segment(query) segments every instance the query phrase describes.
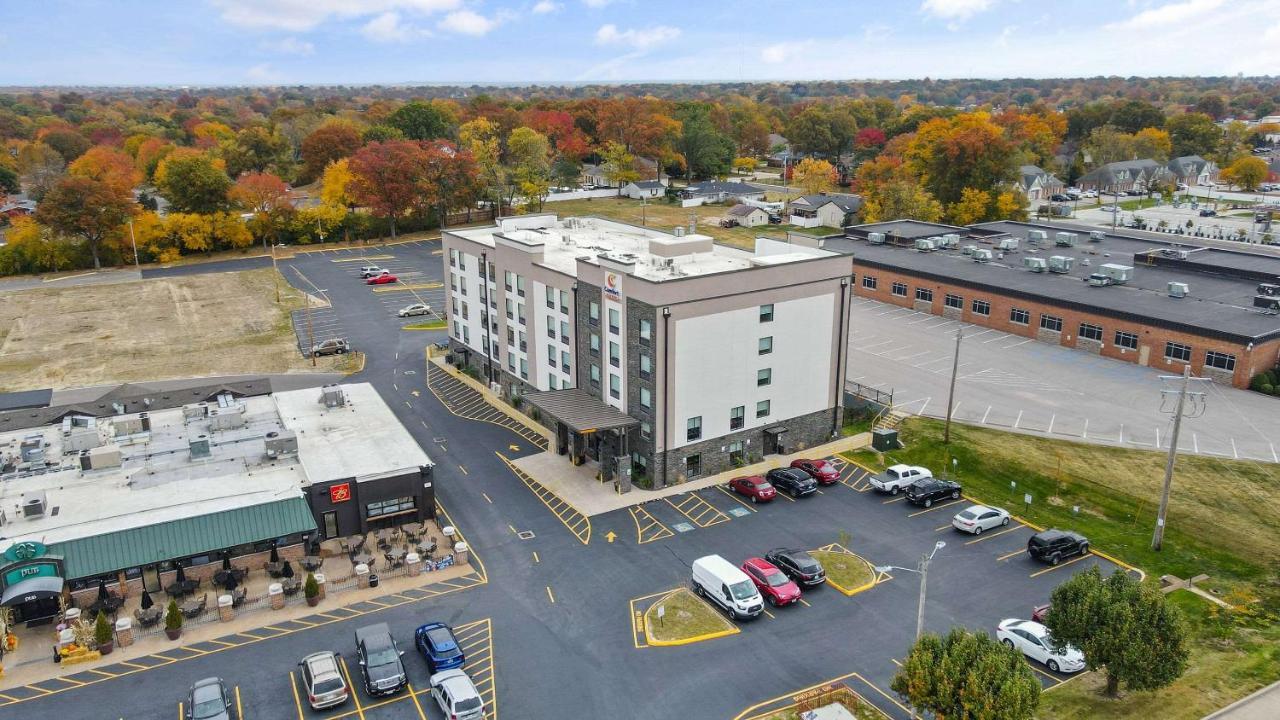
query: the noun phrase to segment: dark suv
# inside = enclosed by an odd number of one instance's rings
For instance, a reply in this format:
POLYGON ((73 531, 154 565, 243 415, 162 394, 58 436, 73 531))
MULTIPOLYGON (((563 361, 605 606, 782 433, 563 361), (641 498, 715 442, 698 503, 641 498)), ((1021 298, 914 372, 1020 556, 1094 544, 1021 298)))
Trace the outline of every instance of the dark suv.
POLYGON ((795 468, 775 468, 767 472, 766 479, 780 492, 784 492, 793 498, 814 494, 818 488, 817 481, 812 478, 803 470, 795 468))
POLYGON ((916 505, 921 505, 925 507, 930 507, 937 501, 945 499, 959 499, 962 489, 959 483, 937 478, 927 478, 916 481, 907 487, 906 494, 908 501, 916 505))
POLYGON ((385 622, 357 629, 355 633, 357 657, 366 692, 371 696, 389 695, 398 692, 407 685, 407 677, 401 656, 403 652, 399 650, 385 622))
POLYGON ((776 548, 764 554, 765 560, 773 564, 794 581, 802 586, 809 587, 820 585, 826 580, 825 572, 820 563, 807 552, 799 549, 776 548))
POLYGON ((1057 565, 1064 556, 1075 555, 1086 555, 1089 551, 1089 543, 1086 537, 1074 532, 1056 529, 1049 529, 1035 534, 1028 540, 1027 551, 1033 559, 1046 562, 1052 565, 1057 565))

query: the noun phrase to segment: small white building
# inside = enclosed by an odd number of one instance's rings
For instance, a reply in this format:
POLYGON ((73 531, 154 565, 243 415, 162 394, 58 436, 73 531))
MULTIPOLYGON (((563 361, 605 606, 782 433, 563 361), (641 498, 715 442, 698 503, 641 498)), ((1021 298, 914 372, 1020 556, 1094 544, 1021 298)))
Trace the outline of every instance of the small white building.
POLYGON ((791 200, 789 211, 789 223, 799 227, 828 227, 841 228, 852 223, 862 206, 861 196, 849 194, 823 194, 804 196, 791 200))
POLYGON ((730 209, 726 215, 736 221, 738 225, 745 227, 754 227, 762 225, 767 225, 769 221, 769 214, 762 209, 751 205, 739 204, 730 209))
POLYGON ((666 186, 661 180, 641 180, 627 183, 622 189, 622 194, 633 199, 639 199, 646 198, 651 199, 661 197, 666 194, 666 186))

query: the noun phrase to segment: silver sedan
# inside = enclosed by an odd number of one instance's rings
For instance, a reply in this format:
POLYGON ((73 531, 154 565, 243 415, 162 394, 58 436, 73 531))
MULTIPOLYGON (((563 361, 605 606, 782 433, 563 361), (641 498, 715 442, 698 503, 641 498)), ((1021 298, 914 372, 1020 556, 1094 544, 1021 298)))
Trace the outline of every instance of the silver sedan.
POLYGON ((953 516, 952 525, 958 530, 976 535, 980 535, 983 531, 1006 525, 1010 522, 1010 516, 1007 510, 979 505, 972 505, 953 516))

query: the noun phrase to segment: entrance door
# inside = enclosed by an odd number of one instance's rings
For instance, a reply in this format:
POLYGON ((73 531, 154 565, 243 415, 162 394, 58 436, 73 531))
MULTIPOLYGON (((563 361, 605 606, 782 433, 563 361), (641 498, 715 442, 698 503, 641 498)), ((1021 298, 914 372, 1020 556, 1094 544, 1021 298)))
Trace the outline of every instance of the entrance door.
POLYGON ((1150 347, 1146 345, 1142 345, 1139 349, 1139 353, 1138 364, 1141 366, 1149 366, 1150 347))
POLYGON ((323 535, 325 539, 330 539, 338 536, 338 524, 336 515, 336 511, 326 511, 322 517, 323 535))
POLYGON ((763 454, 766 455, 776 454, 778 451, 778 442, 779 436, 773 432, 765 431, 763 441, 763 454))
POLYGON ((158 565, 153 564, 142 567, 142 580, 144 589, 149 592, 161 592, 160 575, 158 565))

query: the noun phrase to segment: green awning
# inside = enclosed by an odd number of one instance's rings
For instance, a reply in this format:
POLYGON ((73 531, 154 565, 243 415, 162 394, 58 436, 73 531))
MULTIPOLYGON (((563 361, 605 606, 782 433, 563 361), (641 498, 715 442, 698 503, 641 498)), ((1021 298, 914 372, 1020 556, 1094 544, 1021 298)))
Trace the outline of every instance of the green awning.
POLYGON ((50 552, 64 556, 66 578, 73 579, 102 574, 176 558, 181 558, 316 529, 314 518, 305 499, 300 497, 207 514, 49 545, 50 552))

